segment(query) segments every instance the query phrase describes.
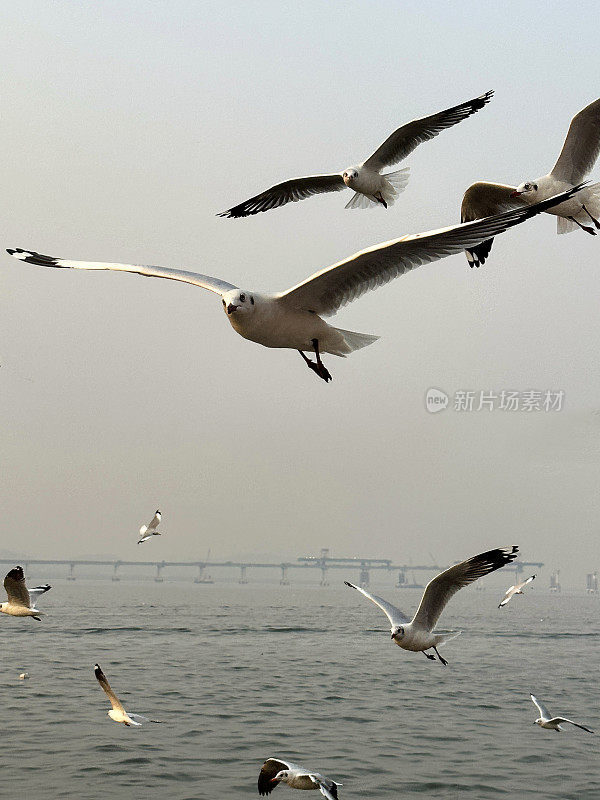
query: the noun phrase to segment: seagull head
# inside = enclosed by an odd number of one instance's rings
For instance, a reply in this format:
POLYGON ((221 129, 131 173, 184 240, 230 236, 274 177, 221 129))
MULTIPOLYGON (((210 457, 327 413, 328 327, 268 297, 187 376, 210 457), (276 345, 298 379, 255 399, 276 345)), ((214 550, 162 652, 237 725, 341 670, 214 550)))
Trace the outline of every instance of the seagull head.
POLYGON ((538 191, 538 184, 531 182, 527 181, 522 183, 517 187, 515 191, 511 193, 510 197, 514 198, 526 194, 532 194, 538 191))
POLYGON ((404 637, 405 631, 404 633, 404 628, 401 626, 397 626, 392 629, 391 634, 391 638, 395 640, 400 640, 404 637))
POLYGON ((357 169, 353 168, 348 168, 350 169, 345 170, 342 175, 344 182, 347 186, 352 186, 353 182, 358 178, 358 173, 357 169))
POLYGON ((236 289, 222 294, 222 302, 225 313, 229 316, 235 313, 247 313, 253 310, 255 302, 254 297, 251 293, 236 289))
POLYGON ((282 782, 280 781, 286 782, 289 776, 289 772, 286 770, 282 770, 277 773, 274 777, 270 779, 270 782, 275 783, 282 782))

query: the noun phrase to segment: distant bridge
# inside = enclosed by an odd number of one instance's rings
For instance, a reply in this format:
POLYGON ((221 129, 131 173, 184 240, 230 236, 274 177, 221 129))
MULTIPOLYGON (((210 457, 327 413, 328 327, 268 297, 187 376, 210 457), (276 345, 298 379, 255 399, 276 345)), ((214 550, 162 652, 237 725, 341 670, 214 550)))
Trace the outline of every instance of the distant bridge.
MULTIPOLYGON (((28 571, 29 566, 46 565, 64 566, 68 567, 67 580, 75 580, 75 568, 81 566, 112 567, 112 581, 119 581, 119 570, 124 567, 149 567, 155 570, 155 581, 163 582, 163 570, 170 568, 189 568, 197 570, 194 583, 212 583, 213 581, 207 570, 230 568, 239 569, 239 583, 244 584, 248 583, 248 569, 271 569, 280 570, 280 584, 289 585, 289 570, 319 569, 321 573, 320 585, 327 586, 329 569, 358 570, 359 574, 358 583, 362 586, 369 586, 371 570, 384 570, 389 573, 398 572, 398 588, 407 588, 419 586, 414 579, 414 572, 427 572, 435 574, 446 568, 437 564, 419 565, 399 565, 388 559, 354 558, 331 558, 325 548, 319 556, 299 557, 296 562, 278 562, 272 563, 244 561, 149 561, 73 559, 34 559, 24 557, 20 559, 0 559, 0 564, 13 565, 19 563, 28 571), (413 583, 407 580, 407 573, 413 574, 413 583)), ((516 580, 526 568, 543 568, 542 562, 515 561, 503 569, 514 571, 516 580)))

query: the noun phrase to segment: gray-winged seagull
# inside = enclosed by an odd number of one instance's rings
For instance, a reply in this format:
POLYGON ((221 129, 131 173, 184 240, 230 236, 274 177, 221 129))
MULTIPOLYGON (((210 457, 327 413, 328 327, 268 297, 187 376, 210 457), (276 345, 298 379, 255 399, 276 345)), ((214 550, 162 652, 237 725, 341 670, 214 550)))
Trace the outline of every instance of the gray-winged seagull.
POLYGON ((455 125, 483 108, 491 99, 494 91, 488 91, 482 96, 424 118, 414 120, 400 127, 363 163, 347 168, 342 173, 295 178, 276 185, 218 215, 231 218, 244 217, 273 209, 317 194, 341 191, 347 187, 356 192, 345 208, 363 208, 380 205, 386 208, 393 203, 399 192, 403 191, 408 181, 409 168, 382 175, 381 170, 403 160, 421 143, 432 139, 442 131, 455 125))
POLYGON ((591 733, 595 733, 590 729, 566 718, 560 717, 552 717, 544 705, 532 694, 530 694, 531 700, 537 708, 540 714, 540 718, 536 719, 534 723, 545 729, 551 729, 560 732, 564 729, 560 727, 562 723, 568 723, 591 733))
POLYGON ((150 722, 159 723, 160 721, 150 719, 142 715, 131 713, 126 711, 109 684, 104 673, 98 664, 95 664, 94 671, 96 677, 101 687, 108 697, 111 703, 112 708, 107 713, 110 718, 116 722, 121 723, 127 726, 140 726, 146 722, 150 722))
POLYGON ((264 763, 258 776, 258 794, 268 796, 281 781, 293 788, 307 790, 319 790, 329 800, 338 800, 337 787, 342 785, 316 772, 310 771, 299 765, 277 758, 268 758, 264 763))
POLYGON ((161 520, 161 512, 157 509, 153 518, 149 524, 141 526, 139 533, 141 537, 137 543, 140 544, 155 536, 162 534, 156 530, 161 520))
POLYGON ((52 589, 49 584, 28 589, 26 585, 22 566, 17 566, 8 572, 4 580, 4 587, 7 593, 8 601, 0 604, 0 612, 14 616, 28 616, 40 621, 40 617, 44 612, 39 611, 35 606, 38 598, 44 593, 52 589))
POLYGON ((8 253, 21 261, 47 267, 131 272, 147 276, 181 281, 202 287, 219 295, 225 312, 234 330, 243 337, 269 348, 288 348, 298 350, 308 367, 326 382, 332 378, 321 359, 322 352, 342 357, 375 341, 377 336, 332 327, 322 318, 334 314, 342 307, 364 294, 421 265, 447 257, 499 234, 562 201, 580 188, 576 187, 567 192, 533 206, 513 210, 485 219, 418 234, 409 235, 365 249, 342 261, 319 271, 286 291, 277 293, 257 292, 240 288, 221 279, 172 268, 107 262, 94 262, 66 260, 19 248, 8 249, 8 253), (306 356, 305 352, 316 353, 316 364, 306 356))
MULTIPOLYGON (((600 151, 600 98, 583 109, 572 120, 560 156, 550 173, 534 180, 528 180, 517 186, 485 182, 477 182, 468 188, 462 201, 461 220, 465 222, 496 214, 516 206, 536 203, 582 182, 594 166, 600 151)), ((600 228, 600 183, 587 186, 569 200, 546 211, 557 216, 557 234, 564 234, 579 228, 594 236, 600 228)), ((493 242, 491 238, 476 247, 465 249, 470 267, 483 265, 490 252, 493 242)))
POLYGON ((444 666, 449 663, 440 656, 436 648, 457 636, 461 632, 443 633, 435 633, 434 628, 447 603, 458 590, 480 578, 510 563, 518 556, 518 546, 510 548, 500 548, 487 551, 455 565, 436 576, 427 584, 418 609, 412 620, 396 607, 376 595, 372 595, 364 589, 346 581, 346 585, 357 590, 381 608, 389 619, 391 626, 391 637, 400 648, 415 652, 423 652, 428 659, 435 660, 435 655, 424 652, 432 648, 444 666))

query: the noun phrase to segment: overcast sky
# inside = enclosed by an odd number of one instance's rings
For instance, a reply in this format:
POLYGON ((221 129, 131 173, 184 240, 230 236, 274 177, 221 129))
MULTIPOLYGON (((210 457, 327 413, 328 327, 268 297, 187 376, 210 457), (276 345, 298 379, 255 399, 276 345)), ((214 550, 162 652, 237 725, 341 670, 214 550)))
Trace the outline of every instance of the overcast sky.
MULTIPOLYGON (((292 558, 330 546, 333 555, 450 562, 494 546, 517 543, 526 558, 560 570, 563 583, 582 588, 586 571, 598 566, 600 423, 599 329, 600 241, 580 231, 557 238, 555 218, 545 215, 498 238, 484 268, 471 270, 462 254, 421 268, 345 308, 334 320, 341 327, 382 336, 378 342, 346 359, 324 358, 334 380, 328 386, 309 371, 295 351, 267 350, 234 334, 215 296, 193 286, 120 274, 44 270, 0 255, 0 395, 3 420, 0 549, 49 558, 104 553, 127 559, 138 557, 136 530, 161 506, 165 536, 148 543, 144 556, 169 560, 244 556, 292 558), (563 410, 550 412, 454 411, 454 392, 492 392, 564 391, 563 410), (424 395, 433 386, 449 394, 449 408, 435 415, 425 411, 424 395)), ((463 191, 477 178, 517 184, 550 171, 574 114, 599 96, 596 4, 535 3, 263 2, 20 2, 0 5, 3 64, 3 248, 19 246, 66 258, 158 264, 213 274, 248 289, 282 290, 323 267, 383 240, 456 222, 463 191), (345 211, 349 194, 321 196, 242 220, 219 219, 215 214, 288 177, 340 170, 367 157, 398 125, 475 97, 492 88, 497 93, 487 108, 416 150, 405 163, 412 168, 409 185, 392 209, 345 211)))

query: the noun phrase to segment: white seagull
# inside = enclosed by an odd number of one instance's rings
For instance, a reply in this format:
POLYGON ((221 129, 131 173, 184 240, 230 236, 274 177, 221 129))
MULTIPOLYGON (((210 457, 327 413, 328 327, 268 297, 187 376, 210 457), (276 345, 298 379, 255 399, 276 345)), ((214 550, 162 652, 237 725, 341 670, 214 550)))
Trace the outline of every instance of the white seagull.
POLYGON ((443 633, 435 633, 434 628, 447 603, 456 592, 463 587, 511 562, 518 556, 518 546, 510 548, 499 548, 484 552, 449 568, 435 577, 427 584, 418 609, 412 620, 396 607, 376 595, 372 595, 362 588, 346 581, 346 585, 357 590, 381 608, 389 619, 391 626, 391 637, 400 648, 415 652, 423 652, 428 659, 435 660, 435 655, 424 652, 432 648, 444 666, 449 663, 440 656, 436 648, 459 635, 461 632, 443 633))
POLYGON ((303 767, 278 758, 268 758, 264 763, 258 776, 258 791, 260 795, 269 795, 280 782, 286 783, 293 788, 307 790, 318 790, 329 800, 338 800, 337 787, 342 785, 318 773, 309 771, 303 767))
POLYGON ((159 723, 160 721, 150 719, 141 715, 127 712, 115 694, 107 680, 105 675, 99 665, 95 663, 94 672, 96 677, 101 687, 109 698, 112 708, 107 713, 110 718, 116 722, 121 723, 127 726, 140 726, 146 722, 150 722, 159 723))
POLYGON ((0 612, 14 616, 28 616, 40 621, 40 617, 44 612, 39 611, 36 607, 36 601, 42 594, 52 589, 49 584, 28 589, 25 583, 25 578, 22 566, 17 566, 8 572, 4 580, 4 587, 7 593, 8 601, 0 604, 0 612))
POLYGON ((404 159, 421 143, 435 137, 443 130, 451 127, 480 110, 492 97, 494 91, 489 91, 482 96, 430 116, 415 120, 399 128, 363 163, 348 168, 341 173, 295 178, 276 185, 218 215, 231 218, 240 218, 266 211, 316 194, 341 191, 347 187, 356 192, 345 208, 363 208, 380 205, 386 208, 393 203, 399 192, 403 191, 408 181, 409 168, 382 175, 381 170, 404 159))
POLYGON ((512 586, 507 590, 504 597, 498 606, 500 608, 508 604, 508 603, 515 594, 523 594, 522 590, 524 586, 525 586, 531 582, 535 579, 536 575, 532 575, 522 582, 512 586))
POLYGON ((560 717, 552 717, 544 705, 532 694, 530 694, 531 700, 537 708, 540 714, 540 718, 536 719, 533 724, 536 724, 543 728, 550 729, 560 732, 564 729, 560 727, 562 723, 568 723, 580 728, 591 733, 595 733, 590 729, 566 718, 560 717))
MULTIPOLYGON (((550 173, 534 180, 528 180, 517 186, 485 182, 477 182, 468 188, 462 201, 461 220, 465 222, 492 215, 516 206, 538 202, 581 183, 593 168, 600 151, 600 98, 579 112, 572 120, 560 156, 550 173)), ((557 234, 564 234, 579 228, 594 236, 600 228, 600 182, 585 188, 569 200, 547 211, 557 217, 557 234)), ((465 249, 470 267, 484 265, 494 241, 490 238, 476 247, 465 249)))
POLYGON ((181 281, 201 287, 221 296, 223 308, 233 329, 243 337, 269 348, 288 348, 298 350, 308 367, 326 382, 332 379, 321 359, 322 352, 342 357, 375 341, 377 336, 354 332, 330 326, 323 318, 335 314, 339 309, 362 295, 423 264, 447 257, 501 233, 559 202, 577 191, 577 187, 568 192, 533 206, 512 210, 499 215, 475 222, 407 236, 371 247, 318 272, 286 291, 277 293, 257 292, 240 288, 221 279, 172 268, 130 264, 65 260, 18 248, 7 250, 9 254, 22 261, 46 267, 133 272, 142 275, 181 281), (306 356, 305 352, 316 353, 316 364, 306 356))
POLYGON ((142 543, 154 536, 162 535, 156 530, 161 520, 161 512, 157 509, 153 518, 149 524, 141 526, 139 533, 141 537, 137 543, 138 544, 142 543))

